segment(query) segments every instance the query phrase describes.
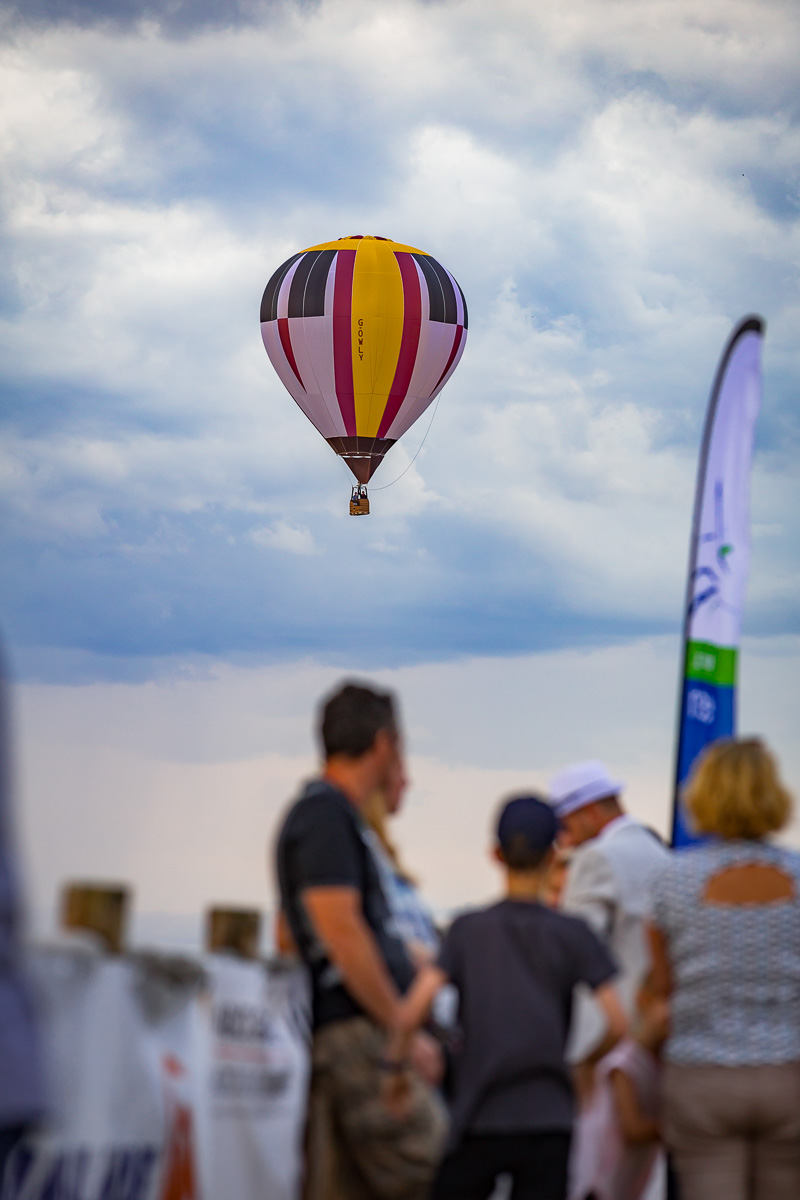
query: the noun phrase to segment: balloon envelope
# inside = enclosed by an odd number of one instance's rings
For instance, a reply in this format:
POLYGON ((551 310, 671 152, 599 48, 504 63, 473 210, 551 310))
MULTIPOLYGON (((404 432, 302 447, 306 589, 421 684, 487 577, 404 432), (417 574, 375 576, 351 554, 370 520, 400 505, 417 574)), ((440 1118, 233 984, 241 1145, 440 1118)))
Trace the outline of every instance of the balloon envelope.
POLYGON ((458 284, 450 273, 426 252, 381 237, 353 236, 315 246, 292 256, 275 272, 266 287, 261 304, 261 330, 265 348, 276 371, 292 397, 337 454, 342 456, 359 482, 367 483, 392 445, 425 410, 454 372, 464 348, 468 323, 466 302, 458 284))

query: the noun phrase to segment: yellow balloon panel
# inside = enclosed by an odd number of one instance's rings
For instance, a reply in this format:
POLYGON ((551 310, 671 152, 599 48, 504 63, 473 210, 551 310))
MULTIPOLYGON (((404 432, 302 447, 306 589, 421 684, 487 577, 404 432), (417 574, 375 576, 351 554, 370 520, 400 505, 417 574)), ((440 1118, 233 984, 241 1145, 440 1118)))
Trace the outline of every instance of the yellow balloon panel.
POLYGON ((352 341, 354 398, 357 432, 359 436, 376 436, 394 378, 403 333, 404 303, 402 277, 391 243, 364 239, 358 247, 353 278, 352 305, 352 341))

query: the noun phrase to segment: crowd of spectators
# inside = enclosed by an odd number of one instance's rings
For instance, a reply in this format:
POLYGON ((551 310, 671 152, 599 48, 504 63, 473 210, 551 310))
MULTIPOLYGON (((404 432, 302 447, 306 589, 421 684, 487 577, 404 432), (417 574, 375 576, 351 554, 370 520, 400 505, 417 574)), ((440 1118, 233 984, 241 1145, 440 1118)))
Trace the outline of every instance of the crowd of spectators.
MULTIPOLYGON (((306 1115, 303 1200, 612 1200, 796 1200, 800 1195, 800 855, 773 840, 791 817, 792 802, 771 753, 759 739, 722 739, 697 759, 682 799, 698 843, 676 853, 624 810, 623 785, 598 760, 574 764, 553 777, 545 794, 520 794, 503 801, 489 835, 502 886, 496 902, 458 914, 446 930, 439 930, 389 830, 407 785, 401 726, 393 695, 348 682, 323 701, 318 724, 323 766, 284 814, 274 857, 281 900, 278 946, 299 956, 308 972, 312 1004, 311 1072, 306 1115)), ((0 1168, 46 1107, 32 1009, 20 967, 18 891, 11 850, 5 700, 0 674, 0 1168)))
POLYGON ((766 839, 789 821, 791 803, 768 749, 757 739, 718 741, 698 760, 683 800, 699 837, 697 846, 671 854, 658 836, 624 812, 621 784, 597 761, 574 764, 552 779, 547 795, 520 794, 503 803, 490 837, 503 884, 498 902, 457 916, 441 938, 387 830, 406 784, 401 727, 393 696, 350 682, 331 695, 320 709, 321 776, 307 784, 286 815, 277 843, 277 872, 287 932, 310 973, 313 1014, 312 1068, 306 1134, 305 1200, 489 1200, 503 1184, 512 1200, 708 1200, 797 1200, 800 1188, 800 856, 766 839))

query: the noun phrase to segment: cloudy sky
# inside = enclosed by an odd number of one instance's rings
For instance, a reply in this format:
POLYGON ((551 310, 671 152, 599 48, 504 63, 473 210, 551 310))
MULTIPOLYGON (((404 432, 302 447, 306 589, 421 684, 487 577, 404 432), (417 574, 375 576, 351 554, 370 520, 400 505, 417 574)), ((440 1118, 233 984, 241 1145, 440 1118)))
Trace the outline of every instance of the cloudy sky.
POLYGON ((310 722, 315 698, 346 670, 402 689, 415 783, 398 832, 438 908, 481 898, 493 885, 482 855, 489 815, 504 789, 542 781, 569 758, 599 755, 628 779, 632 810, 663 828, 667 819, 680 622, 694 473, 704 410, 717 359, 734 322, 750 311, 765 316, 764 394, 753 486, 754 550, 743 667, 742 728, 764 732, 780 751, 790 783, 800 791, 800 535, 798 287, 800 248, 800 12, 792 0, 372 0, 253 3, 28 0, 2 8, 3 257, 0 272, 3 536, 0 620, 16 685, 19 819, 34 913, 46 924, 60 881, 80 875, 130 880, 143 932, 186 926, 210 899, 270 905, 264 850, 295 781, 314 766, 310 722), (284 392, 261 347, 257 306, 271 271, 297 249, 352 233, 376 233, 429 250, 456 275, 470 304, 470 340, 420 451, 428 415, 393 450, 376 478, 369 520, 348 518, 349 474, 284 392))

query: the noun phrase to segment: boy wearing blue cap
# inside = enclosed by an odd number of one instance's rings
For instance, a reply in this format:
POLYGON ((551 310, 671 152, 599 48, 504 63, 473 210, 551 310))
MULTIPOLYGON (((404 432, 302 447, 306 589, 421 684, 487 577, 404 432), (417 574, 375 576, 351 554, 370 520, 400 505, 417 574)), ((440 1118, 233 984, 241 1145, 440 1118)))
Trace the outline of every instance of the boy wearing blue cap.
POLYGON ((617 968, 601 942, 582 920, 549 909, 538 900, 553 856, 558 823, 550 804, 527 794, 507 801, 499 815, 494 856, 505 871, 505 896, 499 903, 458 916, 447 933, 437 965, 421 971, 405 1001, 402 1028, 390 1045, 385 1067, 387 1104, 402 1112, 406 1083, 404 1056, 408 1037, 425 1021, 437 992, 448 981, 458 990, 461 1041, 453 1066, 450 1139, 432 1194, 433 1200, 487 1200, 500 1174, 513 1176, 512 1200, 566 1200, 567 1165, 573 1118, 573 1091, 564 1051, 570 1024, 573 988, 580 982, 591 987, 607 1022, 607 1034, 595 1052, 598 1058, 609 1051, 625 1031, 625 1016, 611 981, 617 968))

